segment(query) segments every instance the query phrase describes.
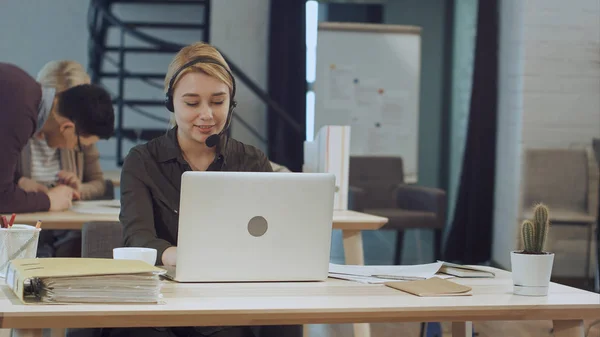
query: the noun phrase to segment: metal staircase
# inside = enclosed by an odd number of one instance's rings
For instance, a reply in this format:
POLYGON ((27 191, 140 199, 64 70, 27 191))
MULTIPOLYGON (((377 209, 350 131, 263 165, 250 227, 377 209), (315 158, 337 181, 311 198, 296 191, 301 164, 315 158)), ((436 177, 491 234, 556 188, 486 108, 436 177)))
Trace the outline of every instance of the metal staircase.
MULTIPOLYGON (((169 59, 185 45, 155 37, 162 31, 169 30, 193 36, 194 41, 210 42, 210 0, 91 0, 88 14, 89 44, 88 56, 89 60, 89 69, 92 82, 106 86, 113 96, 116 107, 117 166, 121 166, 124 158, 123 140, 138 141, 146 141, 165 133, 168 119, 159 115, 163 110, 164 104, 163 83, 165 72, 128 70, 139 64, 146 58, 151 58, 160 55, 169 59), (119 6, 129 6, 129 12, 136 16, 137 10, 148 9, 149 6, 169 8, 160 20, 120 19, 116 13, 119 6), (169 22, 167 13, 175 11, 178 6, 185 6, 186 10, 195 10, 202 14, 197 23, 183 23, 176 16, 169 22), (163 127, 125 127, 125 116, 130 113, 135 113, 151 120, 162 123, 163 127), (156 92, 153 98, 136 98, 129 96, 131 90, 125 88, 135 84, 142 83, 156 92), (158 114, 150 110, 159 110, 158 114), (113 84, 112 91, 109 84, 113 84), (154 31, 152 35, 147 32, 154 31)), ((303 134, 303 128, 294 120, 255 83, 223 54, 237 80, 245 85, 264 102, 296 132, 303 134)), ((239 116, 234 113, 232 127, 239 123, 263 143, 268 145, 266 138, 239 116)), ((166 70, 166 66, 156 68, 166 70)))

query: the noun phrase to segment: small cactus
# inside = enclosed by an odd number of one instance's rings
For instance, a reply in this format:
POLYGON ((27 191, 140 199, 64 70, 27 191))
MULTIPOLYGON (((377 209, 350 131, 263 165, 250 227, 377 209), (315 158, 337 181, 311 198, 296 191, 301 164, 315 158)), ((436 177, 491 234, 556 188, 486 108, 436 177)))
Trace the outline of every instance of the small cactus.
POLYGON ((524 253, 535 254, 543 254, 546 240, 549 228, 549 223, 548 208, 543 204, 537 204, 534 209, 534 218, 531 220, 525 220, 522 224, 521 228, 524 247, 524 253))

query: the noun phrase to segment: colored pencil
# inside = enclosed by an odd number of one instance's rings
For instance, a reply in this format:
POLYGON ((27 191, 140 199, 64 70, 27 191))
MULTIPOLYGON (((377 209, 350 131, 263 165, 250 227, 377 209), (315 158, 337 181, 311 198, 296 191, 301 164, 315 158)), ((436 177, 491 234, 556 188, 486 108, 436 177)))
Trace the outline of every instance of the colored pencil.
POLYGON ((38 220, 36 224, 36 228, 39 228, 37 229, 41 228, 42 221, 40 220, 38 220))
POLYGON ((5 228, 9 228, 9 223, 6 217, 6 216, 3 215, 2 218, 2 227, 5 228))
POLYGON ((0 228, 5 228, 7 226, 4 221, 4 216, 0 216, 0 228))
POLYGON ((16 213, 13 213, 10 220, 8 227, 11 228, 14 224, 15 219, 16 217, 16 213))

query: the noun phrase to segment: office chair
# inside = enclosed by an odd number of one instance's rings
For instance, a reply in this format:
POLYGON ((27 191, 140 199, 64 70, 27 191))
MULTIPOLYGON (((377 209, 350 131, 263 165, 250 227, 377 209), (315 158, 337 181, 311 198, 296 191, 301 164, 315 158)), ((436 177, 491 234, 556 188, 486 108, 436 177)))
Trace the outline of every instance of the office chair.
POLYGON ((534 217, 532 209, 535 203, 542 202, 550 207, 550 221, 553 226, 585 226, 588 230, 588 239, 585 260, 585 278, 589 281, 590 275, 592 238, 595 225, 597 221, 598 201, 598 169, 591 149, 573 149, 554 148, 550 149, 524 149, 523 184, 521 206, 522 211, 518 222, 534 217))
POLYGON ((389 222, 380 229, 397 231, 397 238, 395 252, 395 265, 401 264, 404 229, 432 229, 434 233, 434 259, 441 259, 442 233, 445 225, 446 209, 446 192, 439 189, 405 184, 403 161, 401 157, 379 157, 351 156, 349 167, 349 190, 350 208, 353 210, 388 218, 389 222))

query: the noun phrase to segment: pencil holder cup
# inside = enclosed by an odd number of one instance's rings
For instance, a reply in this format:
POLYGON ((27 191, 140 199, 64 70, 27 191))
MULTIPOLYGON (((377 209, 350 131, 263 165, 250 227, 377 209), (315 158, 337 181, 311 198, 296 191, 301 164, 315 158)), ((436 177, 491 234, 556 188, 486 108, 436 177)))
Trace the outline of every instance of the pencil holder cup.
POLYGON ((18 224, 14 224, 11 228, 0 228, 0 277, 5 278, 7 266, 11 260, 22 258, 35 258, 37 250, 39 235, 41 229, 34 226, 18 224))

